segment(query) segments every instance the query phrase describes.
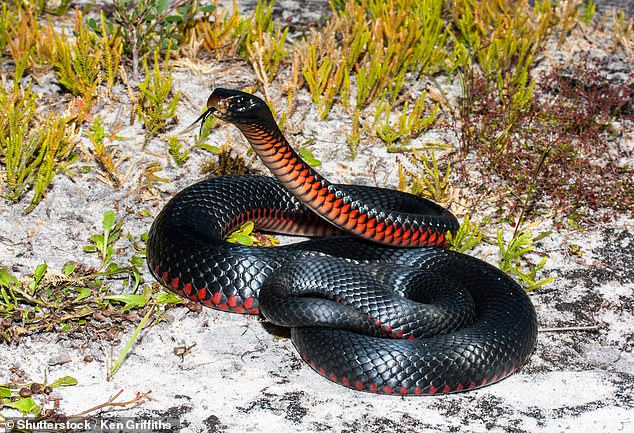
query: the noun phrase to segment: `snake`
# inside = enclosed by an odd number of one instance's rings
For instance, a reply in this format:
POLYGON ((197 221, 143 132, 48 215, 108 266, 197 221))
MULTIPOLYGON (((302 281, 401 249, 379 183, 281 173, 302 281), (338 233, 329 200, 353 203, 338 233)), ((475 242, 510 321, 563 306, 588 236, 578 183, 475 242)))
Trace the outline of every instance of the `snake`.
POLYGON ((290 339, 303 360, 324 377, 348 388, 382 394, 409 395, 436 395, 471 390, 498 382, 518 370, 529 358, 537 343, 536 311, 524 290, 508 274, 480 259, 448 249, 448 233, 455 234, 459 226, 456 217, 442 206, 414 194, 378 187, 331 183, 301 158, 284 137, 269 106, 257 96, 237 90, 217 88, 210 94, 205 111, 193 125, 211 115, 236 126, 274 177, 242 174, 217 176, 194 183, 174 195, 155 218, 148 233, 146 254, 149 271, 162 285, 188 299, 219 310, 257 315, 276 325, 290 328, 290 339), (310 239, 273 247, 243 245, 227 241, 228 234, 250 220, 259 231, 304 236, 310 239))

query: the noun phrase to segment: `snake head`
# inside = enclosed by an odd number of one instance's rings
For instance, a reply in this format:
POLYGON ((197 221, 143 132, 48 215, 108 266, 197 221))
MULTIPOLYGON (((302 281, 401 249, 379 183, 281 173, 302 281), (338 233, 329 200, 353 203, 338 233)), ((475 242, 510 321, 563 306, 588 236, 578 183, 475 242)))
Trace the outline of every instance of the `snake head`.
POLYGON ((273 119, 272 113, 266 103, 261 99, 251 94, 242 91, 219 88, 216 88, 209 97, 207 104, 209 114, 212 114, 218 118, 236 124, 252 123, 256 121, 260 122, 273 119))
POLYGON ((206 119, 212 114, 216 117, 234 124, 238 126, 247 124, 272 122, 273 126, 275 123, 273 116, 267 104, 261 99, 251 94, 242 91, 220 88, 216 88, 209 97, 207 103, 207 109, 190 125, 181 133, 185 133, 191 131, 197 123, 201 121, 201 132, 206 119))

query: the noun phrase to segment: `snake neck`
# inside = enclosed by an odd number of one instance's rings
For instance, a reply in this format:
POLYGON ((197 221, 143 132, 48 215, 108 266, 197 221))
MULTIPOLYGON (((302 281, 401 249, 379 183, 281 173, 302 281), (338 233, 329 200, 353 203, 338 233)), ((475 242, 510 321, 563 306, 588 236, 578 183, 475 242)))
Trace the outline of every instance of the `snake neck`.
POLYGON ((407 247, 435 246, 446 247, 447 243, 445 236, 447 231, 457 230, 457 222, 452 214, 447 213, 441 216, 418 215, 378 209, 357 200, 339 189, 306 163, 292 148, 274 121, 266 124, 246 123, 237 125, 264 164, 285 188, 300 201, 321 217, 348 233, 359 236, 370 241, 392 246, 407 247), (452 219, 450 223, 446 222, 448 214, 452 219))

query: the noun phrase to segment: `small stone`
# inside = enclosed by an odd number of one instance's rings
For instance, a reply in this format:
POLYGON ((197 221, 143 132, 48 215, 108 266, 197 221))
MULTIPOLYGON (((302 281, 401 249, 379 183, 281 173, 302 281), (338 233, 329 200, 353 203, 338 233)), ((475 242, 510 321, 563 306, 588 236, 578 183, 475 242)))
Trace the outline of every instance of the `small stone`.
POLYGON ((53 357, 48 360, 48 364, 49 366, 62 365, 71 362, 71 360, 70 356, 66 355, 59 355, 53 357))

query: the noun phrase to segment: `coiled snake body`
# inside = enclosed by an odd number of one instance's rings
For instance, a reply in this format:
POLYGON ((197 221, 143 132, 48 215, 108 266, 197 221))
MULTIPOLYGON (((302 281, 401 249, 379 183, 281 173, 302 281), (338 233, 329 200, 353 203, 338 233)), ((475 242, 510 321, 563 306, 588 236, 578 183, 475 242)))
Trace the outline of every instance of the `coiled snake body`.
POLYGON ((258 314, 279 325, 291 327, 292 341, 304 360, 326 378, 355 389, 388 394, 432 394, 465 391, 500 381, 522 365, 534 349, 537 332, 535 310, 523 290, 506 274, 476 258, 444 249, 446 232, 457 230, 458 222, 448 211, 430 201, 404 193, 378 188, 331 184, 305 163, 287 143, 265 103, 257 97, 235 90, 217 89, 211 94, 203 119, 212 114, 237 126, 276 179, 259 176, 224 176, 196 183, 175 195, 155 219, 148 236, 147 259, 151 272, 163 284, 181 295, 210 307, 241 313, 258 314), (272 248, 240 246, 223 240, 231 230, 250 219, 262 230, 318 237, 304 242, 272 248))

